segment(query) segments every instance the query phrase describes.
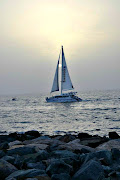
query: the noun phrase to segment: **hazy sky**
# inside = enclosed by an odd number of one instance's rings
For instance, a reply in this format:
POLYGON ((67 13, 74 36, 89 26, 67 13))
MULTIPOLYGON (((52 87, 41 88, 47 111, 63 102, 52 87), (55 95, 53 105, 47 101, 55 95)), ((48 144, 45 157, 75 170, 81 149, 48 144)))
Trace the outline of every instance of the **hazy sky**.
POLYGON ((120 89, 120 0, 18 0, 0 0, 0 94, 8 94, 42 92, 49 92, 51 88, 61 45, 63 45, 69 71, 75 90, 100 89, 120 89))

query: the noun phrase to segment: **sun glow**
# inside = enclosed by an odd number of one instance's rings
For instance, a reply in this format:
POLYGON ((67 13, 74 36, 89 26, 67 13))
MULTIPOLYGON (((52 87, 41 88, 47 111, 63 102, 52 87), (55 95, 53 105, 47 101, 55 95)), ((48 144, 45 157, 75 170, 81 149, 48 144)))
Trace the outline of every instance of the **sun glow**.
POLYGON ((98 38, 96 33, 94 31, 94 36, 93 38, 93 33, 95 26, 95 25, 99 19, 95 12, 93 12, 88 8, 83 7, 78 11, 77 3, 73 8, 72 5, 64 2, 59 3, 54 1, 54 3, 50 3, 49 1, 46 3, 42 3, 40 0, 40 4, 37 0, 37 3, 32 3, 32 4, 28 6, 28 4, 24 4, 25 7, 19 12, 15 16, 10 30, 13 37, 14 38, 15 38, 18 43, 24 44, 25 47, 31 48, 36 51, 40 51, 40 49, 50 48, 53 49, 53 47, 59 48, 61 44, 68 48, 68 49, 72 47, 73 48, 79 46, 83 46, 86 44, 90 44, 91 40, 91 36, 92 36, 92 40, 99 41, 103 37, 104 38, 105 38, 104 34, 99 34, 100 38, 98 38))

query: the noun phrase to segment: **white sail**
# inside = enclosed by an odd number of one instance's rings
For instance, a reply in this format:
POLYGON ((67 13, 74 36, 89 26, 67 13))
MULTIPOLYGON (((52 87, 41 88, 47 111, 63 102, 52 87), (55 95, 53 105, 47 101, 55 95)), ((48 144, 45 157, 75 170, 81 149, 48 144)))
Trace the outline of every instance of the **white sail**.
POLYGON ((58 61, 55 74, 53 83, 52 87, 51 92, 59 91, 59 76, 58 78, 59 74, 59 58, 58 61))
POLYGON ((62 91, 63 90, 70 90, 74 89, 74 88, 71 81, 67 67, 64 54, 63 47, 62 48, 62 75, 61 80, 62 78, 61 85, 61 93, 62 91))

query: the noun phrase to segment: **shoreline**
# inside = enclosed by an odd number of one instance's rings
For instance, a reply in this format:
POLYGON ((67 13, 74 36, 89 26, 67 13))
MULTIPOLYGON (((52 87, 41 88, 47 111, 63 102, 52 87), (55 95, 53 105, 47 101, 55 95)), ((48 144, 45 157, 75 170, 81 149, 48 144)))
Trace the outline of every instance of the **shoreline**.
POLYGON ((120 137, 115 131, 109 132, 108 137, 104 136, 102 137, 98 135, 91 135, 87 133, 70 134, 58 135, 44 135, 36 131, 28 131, 23 133, 16 132, 5 135, 0 135, 0 179, 10 180, 27 179, 32 178, 35 180, 73 180, 90 179, 94 180, 98 179, 105 180, 116 179, 120 179, 120 137))

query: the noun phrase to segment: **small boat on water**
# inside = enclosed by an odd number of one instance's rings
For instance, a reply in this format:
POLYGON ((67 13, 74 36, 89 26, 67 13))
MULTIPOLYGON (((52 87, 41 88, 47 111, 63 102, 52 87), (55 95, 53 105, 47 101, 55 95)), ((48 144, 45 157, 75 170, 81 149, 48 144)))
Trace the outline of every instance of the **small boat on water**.
POLYGON ((60 95, 56 95, 49 97, 46 98, 46 101, 49 102, 78 102, 83 100, 77 96, 76 95, 77 92, 73 92, 73 91, 65 93, 67 92, 65 91, 69 91, 74 89, 73 85, 70 78, 66 62, 64 52, 63 47, 62 45, 61 50, 59 56, 57 65, 55 74, 52 87, 51 92, 51 93, 55 92, 60 91, 60 95), (59 69, 61 68, 61 71, 59 73, 59 69), (60 56, 61 58, 61 64, 60 63, 60 56), (60 68, 60 64, 61 66, 60 68))

